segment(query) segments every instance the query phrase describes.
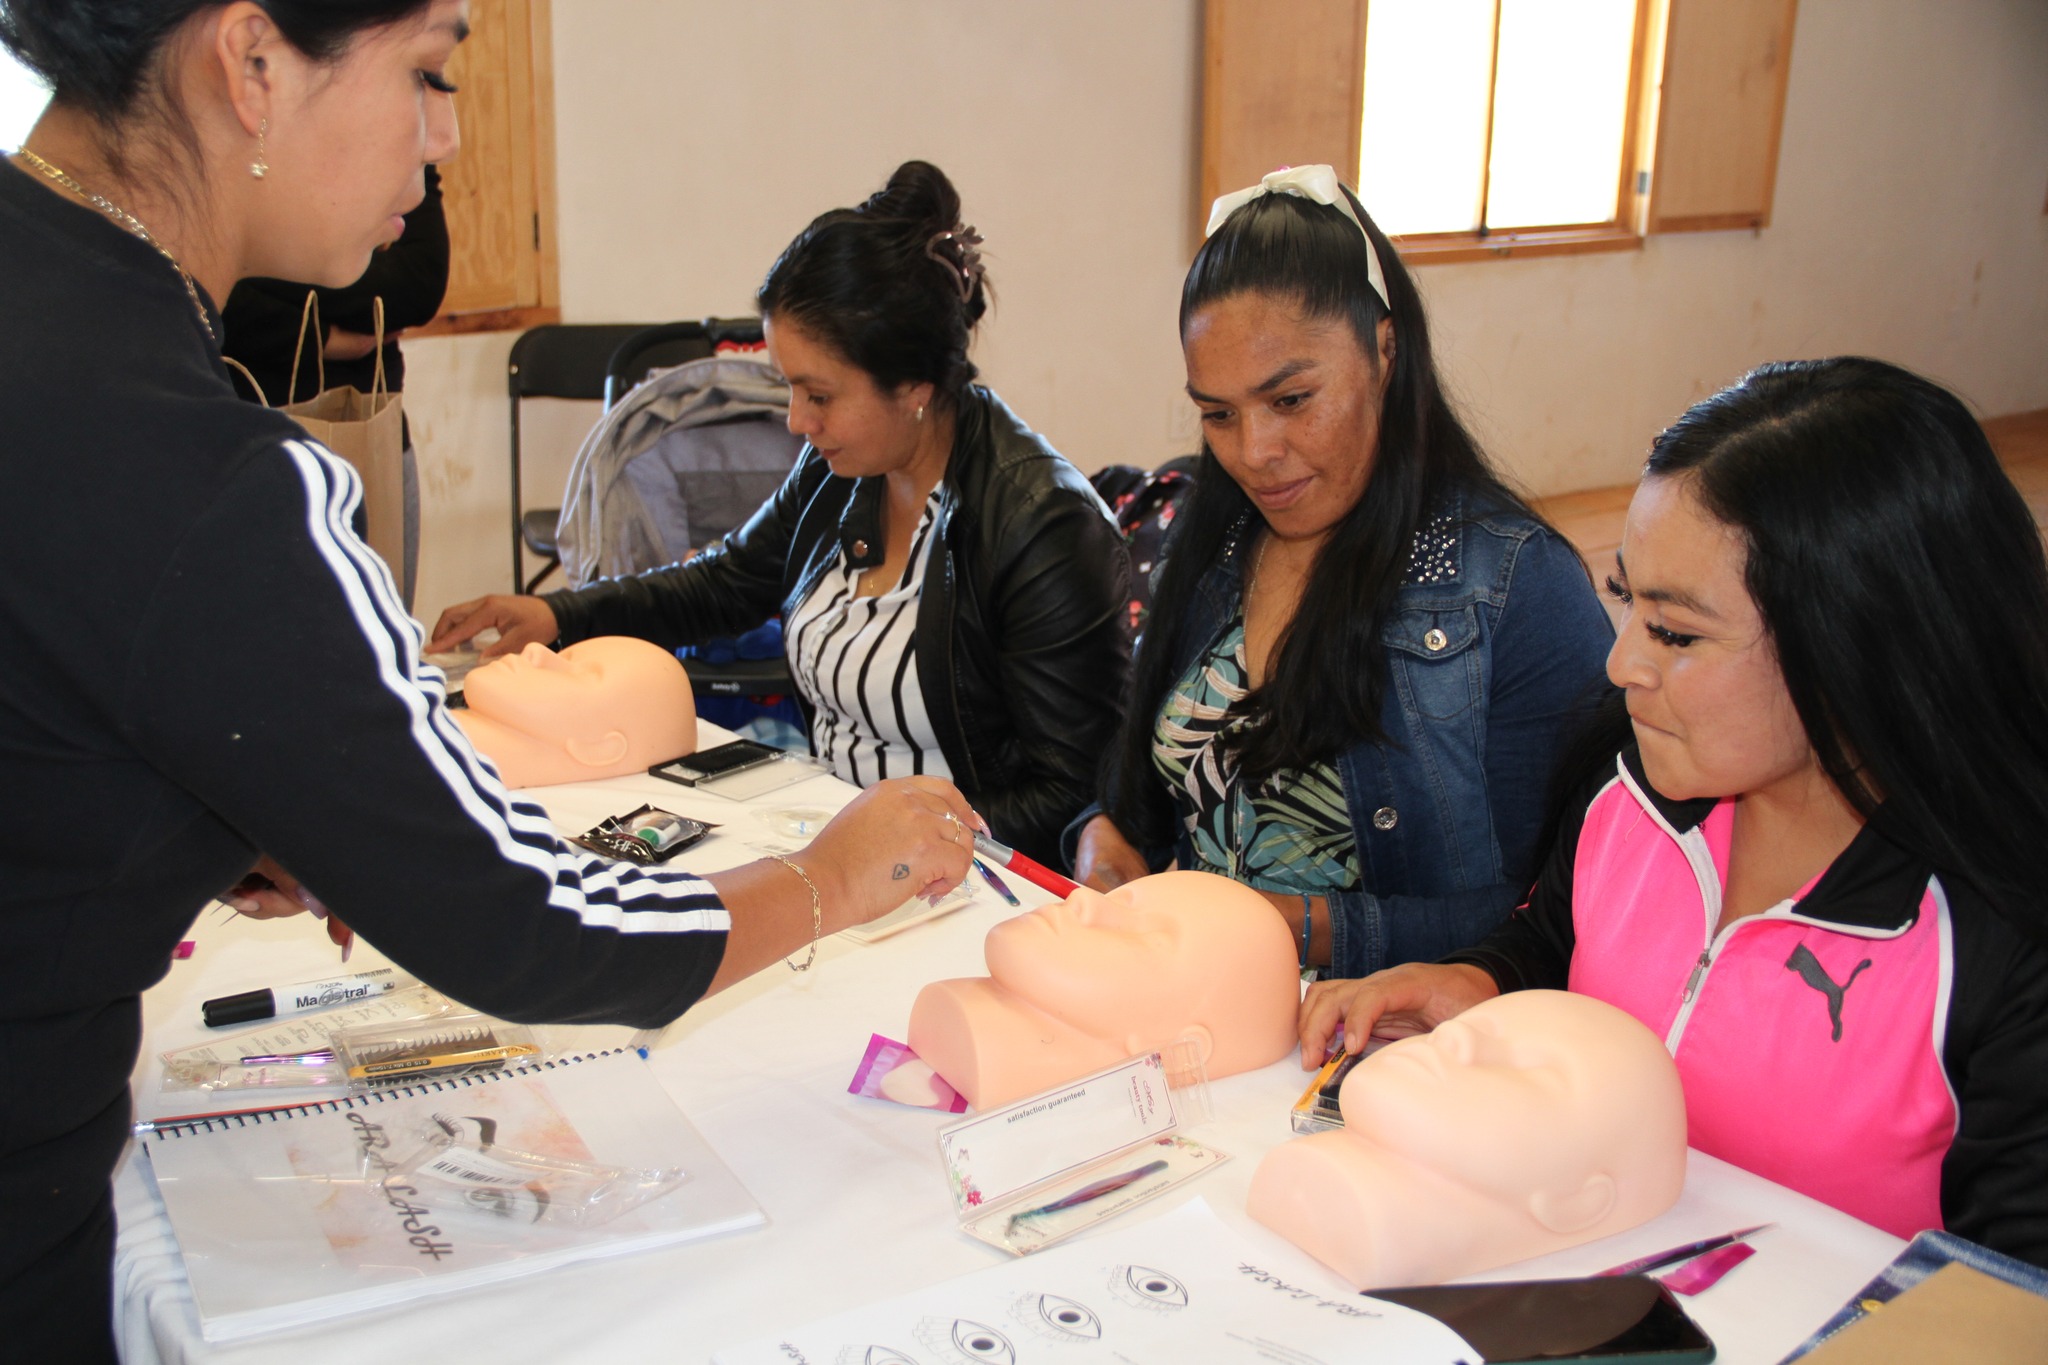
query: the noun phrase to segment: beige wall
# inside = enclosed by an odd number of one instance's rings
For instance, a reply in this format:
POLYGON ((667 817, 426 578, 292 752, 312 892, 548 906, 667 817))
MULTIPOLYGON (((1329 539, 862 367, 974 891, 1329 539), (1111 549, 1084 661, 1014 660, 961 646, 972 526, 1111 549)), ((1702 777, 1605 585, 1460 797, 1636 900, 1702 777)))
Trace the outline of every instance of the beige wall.
MULTIPOLYGON (((657 320, 751 313, 751 294, 777 253, 818 212, 864 199, 905 158, 933 160, 956 181, 968 221, 979 227, 997 299, 974 352, 987 380, 1078 464, 1155 463, 1195 445, 1173 322, 1180 279, 1191 250, 1199 32, 1198 0, 769 0, 753 4, 643 0, 556 0, 554 6, 562 293, 566 322, 657 320)), ((422 453, 427 519, 418 608, 427 618, 465 595, 502 590, 509 573, 505 464, 504 338, 425 340, 408 346, 408 397, 422 453)), ((531 463, 528 489, 560 488, 567 459, 531 463)))
MULTIPOLYGON (((930 158, 953 175, 986 247, 999 298, 976 351, 988 379, 1081 466, 1154 462, 1193 447, 1173 320, 1193 210, 1199 59, 1199 0, 762 0, 754 5, 646 0, 556 0, 555 13, 563 300, 568 321, 652 320, 747 311, 751 290, 778 249, 818 210, 863 198, 904 157, 930 158)), ((1629 480, 1651 435, 1689 402, 1764 359, 1855 350, 1900 360, 1957 387, 1987 415, 2048 406, 2048 6, 2039 0, 1802 0, 1773 223, 1766 231, 1661 237, 1640 252, 1430 268, 1420 272, 1445 369, 1472 420, 1508 470, 1539 493, 1629 480)), ((408 400, 422 449, 428 524, 419 603, 423 615, 507 580, 504 364, 510 336, 411 343, 408 400)), ((576 431, 592 413, 542 414, 529 487, 559 488, 576 431)))

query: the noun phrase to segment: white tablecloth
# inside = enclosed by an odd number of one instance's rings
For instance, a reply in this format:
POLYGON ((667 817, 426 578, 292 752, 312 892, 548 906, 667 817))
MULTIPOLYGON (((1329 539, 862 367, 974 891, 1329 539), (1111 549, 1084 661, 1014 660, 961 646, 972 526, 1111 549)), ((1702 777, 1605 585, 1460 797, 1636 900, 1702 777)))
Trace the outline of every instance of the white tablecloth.
MULTIPOLYGON (((807 977, 776 966, 696 1007, 669 1029, 650 1059, 657 1077, 768 1212, 766 1229, 644 1255, 563 1269, 532 1279, 232 1347, 203 1343, 173 1233, 144 1161, 131 1150, 115 1181, 120 1225, 116 1272, 121 1347, 128 1365, 197 1361, 361 1365, 368 1361, 488 1361, 495 1365, 705 1360, 714 1349, 995 1264, 1001 1254, 955 1230, 934 1136, 953 1117, 854 1096, 846 1088, 872 1032, 903 1039, 916 991, 933 978, 982 974, 981 937, 1009 909, 984 887, 966 909, 869 946, 829 940, 807 977)), ((1732 1364, 1776 1362, 1902 1248, 1900 1240, 1720 1161, 1693 1153, 1684 1197, 1669 1213, 1631 1232, 1483 1277, 1497 1279, 1584 1274, 1635 1256, 1755 1223, 1776 1222, 1749 1260, 1688 1306, 1732 1364)), ((148 1044, 135 1081, 141 1117, 237 1106, 158 1093, 157 1051, 200 1041, 199 1002, 256 985, 308 979, 335 971, 334 950, 308 919, 261 922, 209 918, 195 932, 197 951, 144 999, 148 1044)), ((1260 1155, 1290 1136, 1287 1113, 1306 1080, 1293 1059, 1211 1085, 1217 1118, 1192 1132, 1236 1159, 1112 1225, 1123 1228, 1201 1194, 1279 1270, 1342 1293, 1325 1270, 1243 1215, 1245 1192, 1260 1155)), ((785 843, 761 812, 799 806, 837 808, 852 790, 825 777, 756 800, 749 811, 651 778, 631 778, 534 792, 566 830, 579 831, 645 801, 723 822, 719 833, 684 858, 702 871, 748 861, 760 844, 785 843)), ((626 1030, 574 1030, 594 1042, 623 1043, 626 1030)), ((361 944, 350 968, 384 961, 361 944)), ((1045 897, 1012 878, 1028 908, 1045 897)))

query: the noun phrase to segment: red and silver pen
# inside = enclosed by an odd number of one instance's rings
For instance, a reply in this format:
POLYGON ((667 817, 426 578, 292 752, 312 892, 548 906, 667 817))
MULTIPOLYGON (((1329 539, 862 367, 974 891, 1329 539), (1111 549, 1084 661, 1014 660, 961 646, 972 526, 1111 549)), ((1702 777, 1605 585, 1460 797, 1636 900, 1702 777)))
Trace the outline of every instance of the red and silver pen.
POLYGON ((1020 853, 998 842, 986 834, 977 831, 974 836, 975 849, 982 857, 1062 899, 1067 898, 1080 888, 1078 884, 1020 853))

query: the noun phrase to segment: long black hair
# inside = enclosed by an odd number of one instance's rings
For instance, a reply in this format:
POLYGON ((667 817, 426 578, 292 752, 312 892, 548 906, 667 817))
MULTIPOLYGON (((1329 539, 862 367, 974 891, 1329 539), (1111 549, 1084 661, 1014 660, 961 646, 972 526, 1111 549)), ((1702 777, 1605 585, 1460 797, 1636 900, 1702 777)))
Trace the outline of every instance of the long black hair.
POLYGON ((960 196, 943 172, 926 161, 907 161, 897 168, 885 186, 857 207, 831 210, 812 221, 774 262, 755 298, 762 317, 791 320, 866 373, 885 392, 916 383, 932 383, 938 406, 954 407, 978 372, 967 356, 972 330, 987 308, 989 292, 978 248, 980 239, 961 220, 960 196))
MULTIPOLYGON (((1527 509, 1499 480, 1441 391, 1420 296, 1392 246, 1353 196, 1351 202, 1384 269, 1386 303, 1369 287, 1367 241, 1339 209, 1277 192, 1252 200, 1233 213, 1199 250, 1184 284, 1180 313, 1182 335, 1200 310, 1235 295, 1258 294, 1285 301, 1309 319, 1347 322, 1378 374, 1377 323, 1392 316, 1395 354, 1385 389, 1376 453, 1366 488, 1323 546, 1264 683, 1233 709, 1251 723, 1239 728, 1235 760, 1247 782, 1328 759, 1359 741, 1385 739, 1380 717, 1388 670, 1381 634, 1419 533, 1457 491, 1490 507, 1527 509)), ((1153 724, 1176 675, 1196 584, 1258 520, 1252 503, 1203 443, 1194 491, 1179 514, 1134 667, 1131 697, 1105 785, 1105 809, 1141 845, 1170 841, 1170 807, 1151 767, 1153 724)))
POLYGON ((1943 388, 1896 366, 1863 357, 1767 364, 1691 409, 1655 441, 1644 476, 1688 478, 1708 512, 1743 535, 1747 549, 1746 585, 1762 616, 1789 693, 1822 768, 1856 810, 1947 874, 1970 883, 2023 932, 2048 940, 2048 564, 2035 520, 1964 404, 1943 388))
MULTIPOLYGON (((118 124, 144 95, 157 88, 159 55, 168 38, 197 12, 218 7, 219 0, 0 0, 0 45, 52 87, 52 102, 84 111, 105 128, 118 124)), ((288 42, 312 60, 324 62, 337 58, 360 32, 398 22, 427 7, 431 0, 354 0, 345 4, 312 0, 257 0, 288 42)))

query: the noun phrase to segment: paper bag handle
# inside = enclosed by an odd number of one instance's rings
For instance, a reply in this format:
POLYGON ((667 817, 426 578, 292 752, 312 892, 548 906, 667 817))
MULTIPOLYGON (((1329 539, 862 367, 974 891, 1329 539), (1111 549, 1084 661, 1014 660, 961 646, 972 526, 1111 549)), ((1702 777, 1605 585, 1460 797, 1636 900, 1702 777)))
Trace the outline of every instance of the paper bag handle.
POLYGON ((271 406, 265 392, 256 377, 244 364, 234 357, 222 354, 223 361, 241 374, 255 393, 258 401, 267 409, 271 406))
POLYGON ((372 397, 383 397, 386 392, 385 357, 385 319, 384 304, 381 295, 373 296, 373 316, 374 322, 375 362, 372 397))
POLYGON ((287 392, 287 404, 296 403, 296 387, 309 322, 314 326, 318 383, 315 397, 326 389, 324 373, 324 328, 320 326, 317 293, 309 289, 302 312, 301 322, 294 351, 293 364, 287 392))

